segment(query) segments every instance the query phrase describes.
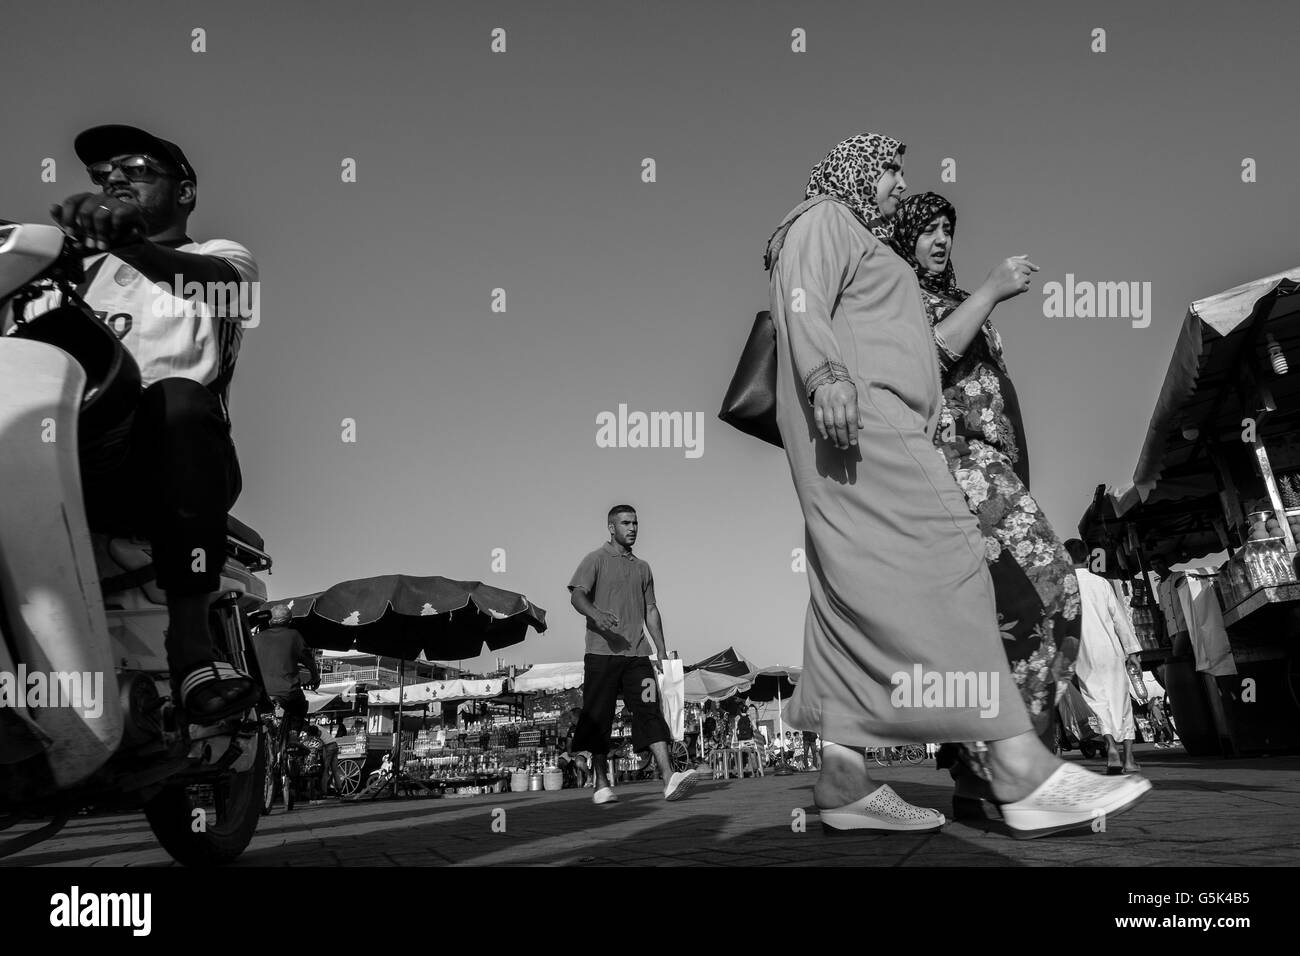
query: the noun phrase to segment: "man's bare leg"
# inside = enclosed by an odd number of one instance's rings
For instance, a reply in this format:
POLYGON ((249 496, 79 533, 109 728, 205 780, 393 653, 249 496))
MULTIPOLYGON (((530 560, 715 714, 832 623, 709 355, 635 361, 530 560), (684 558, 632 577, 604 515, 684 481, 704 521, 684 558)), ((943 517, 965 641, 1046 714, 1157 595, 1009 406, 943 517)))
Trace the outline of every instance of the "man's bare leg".
POLYGON ((1123 741, 1123 770, 1126 772, 1136 772, 1141 769, 1134 756, 1134 739, 1130 738, 1123 741))
POLYGON ((650 749, 654 758, 657 763, 662 779, 666 782, 670 780, 673 773, 669 751, 667 742, 661 741, 650 744, 650 749))
POLYGON ((1113 735, 1107 734, 1104 736, 1107 759, 1107 768, 1117 767, 1122 765, 1119 745, 1113 735))
POLYGON ((595 789, 599 790, 610 786, 610 782, 607 771, 607 756, 603 754, 599 754, 593 753, 591 762, 592 770, 595 782, 595 789))

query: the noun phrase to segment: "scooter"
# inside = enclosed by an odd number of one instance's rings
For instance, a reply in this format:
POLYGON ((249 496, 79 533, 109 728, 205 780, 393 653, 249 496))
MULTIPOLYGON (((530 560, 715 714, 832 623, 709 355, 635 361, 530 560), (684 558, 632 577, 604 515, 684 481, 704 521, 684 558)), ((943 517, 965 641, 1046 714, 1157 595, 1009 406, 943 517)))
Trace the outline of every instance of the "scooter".
MULTIPOLYGON (((261 816, 266 780, 266 697, 245 713, 208 727, 189 723, 177 703, 163 646, 168 620, 165 595, 155 584, 148 541, 91 534, 86 518, 78 460, 78 435, 122 419, 140 394, 140 378, 134 360, 76 292, 86 252, 55 226, 0 222, 0 326, 10 332, 0 337, 0 832, 27 823, 16 837, 0 833, 0 858, 21 851, 55 835, 73 815, 86 811, 144 812, 156 839, 173 858, 186 865, 220 865, 236 859, 248 846, 261 816), (28 319, 31 304, 51 294, 63 305, 28 319)), ((265 601, 267 587, 256 575, 272 563, 258 534, 230 517, 220 590, 210 598, 209 620, 215 653, 261 682, 247 616, 265 601)))

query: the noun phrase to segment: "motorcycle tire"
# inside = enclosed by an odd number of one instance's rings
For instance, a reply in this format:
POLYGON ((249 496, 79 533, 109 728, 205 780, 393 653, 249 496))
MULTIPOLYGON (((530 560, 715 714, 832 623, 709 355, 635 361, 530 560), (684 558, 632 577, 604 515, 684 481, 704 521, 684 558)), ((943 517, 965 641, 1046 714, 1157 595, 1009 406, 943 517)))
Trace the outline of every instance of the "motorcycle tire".
POLYGON ((194 830, 194 804, 184 784, 170 784, 145 805, 144 812, 152 830, 162 847, 178 862, 185 866, 204 867, 228 864, 240 856, 250 842, 260 820, 263 806, 263 787, 266 776, 267 741, 264 733, 257 736, 257 752, 252 769, 242 773, 228 773, 216 784, 217 822, 208 824, 200 833, 194 830))

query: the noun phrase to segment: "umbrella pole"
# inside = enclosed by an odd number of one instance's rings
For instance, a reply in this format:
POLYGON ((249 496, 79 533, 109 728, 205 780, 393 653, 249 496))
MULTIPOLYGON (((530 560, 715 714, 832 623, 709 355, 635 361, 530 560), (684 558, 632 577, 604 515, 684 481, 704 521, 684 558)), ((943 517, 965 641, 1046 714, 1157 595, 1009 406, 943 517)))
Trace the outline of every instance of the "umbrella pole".
POLYGON ((780 730, 780 739, 779 744, 781 757, 779 766, 774 772, 775 775, 789 775, 793 772, 790 768, 786 760, 785 748, 784 743, 783 703, 780 686, 780 681, 778 677, 777 686, 778 718, 780 730))
POLYGON ((405 663, 404 659, 399 659, 399 695, 395 726, 395 738, 394 775, 392 782, 393 792, 392 798, 397 800, 399 791, 398 783, 401 772, 401 750, 402 736, 401 727, 404 690, 403 672, 405 663))

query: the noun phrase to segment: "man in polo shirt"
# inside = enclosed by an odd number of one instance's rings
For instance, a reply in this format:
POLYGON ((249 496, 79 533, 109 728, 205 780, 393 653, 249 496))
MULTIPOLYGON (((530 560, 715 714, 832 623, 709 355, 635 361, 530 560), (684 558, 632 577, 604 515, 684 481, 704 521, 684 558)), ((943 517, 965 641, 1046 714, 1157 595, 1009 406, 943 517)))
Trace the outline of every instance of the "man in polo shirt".
MULTIPOLYGON (((214 657, 208 621, 209 594, 219 589, 225 550, 227 512, 243 485, 231 435, 226 399, 243 331, 256 324, 257 266, 246 247, 224 238, 195 243, 186 232, 197 197, 197 173, 179 146, 133 126, 109 125, 86 129, 75 138, 74 149, 98 192, 76 193, 50 209, 53 221, 86 250, 86 279, 79 291, 91 310, 113 331, 138 364, 144 389, 131 417, 105 434, 84 436, 80 461, 88 521, 93 530, 109 533, 143 533, 150 539, 158 586, 166 592, 169 617, 166 648, 175 688, 189 721, 207 725, 239 714, 257 701, 260 692, 249 675, 214 657)), ((55 292, 29 306, 32 317, 62 304, 55 292)))
POLYGON ((629 505, 617 505, 608 512, 609 542, 584 557, 569 584, 572 606, 586 618, 583 707, 572 745, 574 751, 591 751, 595 784, 594 803, 603 804, 617 801, 607 774, 607 755, 617 697, 621 696, 633 716, 632 743, 637 752, 650 749, 666 782, 664 796, 668 801, 684 798, 698 782, 695 770, 673 772, 668 751, 669 731, 661 712, 656 674, 660 661, 667 659, 662 623, 656 603, 650 566, 632 553, 638 530, 637 512, 629 505), (654 643, 658 658, 652 663, 646 629, 654 643))

